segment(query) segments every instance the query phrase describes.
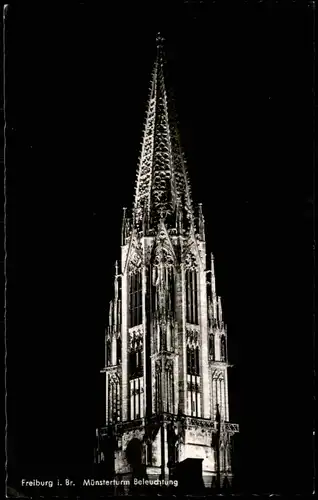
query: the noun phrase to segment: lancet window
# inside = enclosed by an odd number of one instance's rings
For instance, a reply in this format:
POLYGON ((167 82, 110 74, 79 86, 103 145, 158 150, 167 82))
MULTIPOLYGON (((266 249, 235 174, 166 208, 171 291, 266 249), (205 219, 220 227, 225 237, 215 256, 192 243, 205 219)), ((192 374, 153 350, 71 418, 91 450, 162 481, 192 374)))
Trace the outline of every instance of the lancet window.
POLYGON ((187 349, 187 371, 189 375, 199 376, 199 348, 197 347, 190 347, 188 344, 187 349))
POLYGON ((129 327, 133 327, 138 325, 142 323, 142 273, 140 269, 131 273, 129 277, 129 327))
POLYGON ((121 308, 122 308, 121 304, 121 300, 119 298, 118 303, 118 330, 120 333, 121 329, 122 313, 121 308))
POLYGON ((213 327, 213 314, 212 305, 210 299, 208 299, 208 325, 210 332, 213 327))
POLYGON ((187 322, 193 324, 198 324, 198 308, 197 285, 197 273, 195 269, 187 269, 185 275, 186 297, 186 309, 187 307, 186 314, 187 322))
POLYGON ((216 418, 217 410, 217 405, 218 405, 221 418, 224 419, 225 417, 225 409, 226 405, 225 396, 225 388, 224 377, 222 373, 215 373, 212 379, 212 394, 213 412, 214 418, 216 418))
POLYGON ((130 418, 131 420, 143 417, 143 395, 144 391, 143 382, 143 346, 142 331, 130 332, 129 361, 129 376, 130 398, 130 418))
POLYGON ((143 385, 143 377, 138 377, 140 378, 135 378, 130 380, 130 419, 132 420, 142 418, 144 414, 143 411, 144 406, 143 403, 144 388, 143 385))
POLYGON ((162 375, 161 370, 161 361, 156 362, 155 371, 156 380, 155 385, 155 410, 157 414, 161 412, 162 410, 162 403, 161 379, 162 375))
POLYGON ((131 379, 140 377, 143 373, 143 349, 142 332, 136 332, 131 334, 130 344, 129 357, 129 376, 131 379))
POLYGON ((201 416, 200 405, 200 351, 198 343, 198 336, 197 332, 187 332, 187 377, 188 409, 188 413, 192 416, 201 416))
POLYGON ((225 335, 222 335, 220 341, 220 353, 221 361, 226 361, 226 340, 225 335))
POLYGON ((215 360, 215 337, 213 333, 209 335, 209 354, 211 359, 214 360, 215 360))
POLYGON ((173 372, 173 364, 171 360, 170 360, 166 362, 166 384, 167 390, 166 407, 166 411, 169 413, 174 413, 174 384, 173 386, 174 381, 173 372))
POLYGON ((106 366, 111 366, 112 364, 112 354, 111 345, 111 341, 112 340, 108 339, 106 341, 106 366))
POLYGON ((120 385, 120 381, 118 375, 111 375, 108 380, 109 380, 108 387, 108 423, 112 423, 120 421, 121 417, 121 406, 120 385))
POLYGON ((117 361, 117 365, 121 363, 121 353, 122 345, 121 338, 119 335, 116 340, 116 349, 117 361))

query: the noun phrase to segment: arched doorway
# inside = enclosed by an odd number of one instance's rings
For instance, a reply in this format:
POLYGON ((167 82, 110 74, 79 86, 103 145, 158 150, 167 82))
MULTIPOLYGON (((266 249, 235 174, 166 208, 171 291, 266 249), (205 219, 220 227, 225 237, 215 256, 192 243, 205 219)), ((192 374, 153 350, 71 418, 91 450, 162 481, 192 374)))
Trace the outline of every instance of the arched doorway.
POLYGON ((141 441, 136 438, 132 438, 129 442, 126 449, 126 458, 132 470, 133 479, 137 479, 147 478, 146 469, 146 465, 142 463, 143 449, 143 445, 141 441))
POLYGON ((129 442, 126 449, 126 457, 129 464, 134 468, 135 468, 141 465, 142 461, 142 444, 140 440, 136 438, 132 438, 129 442))

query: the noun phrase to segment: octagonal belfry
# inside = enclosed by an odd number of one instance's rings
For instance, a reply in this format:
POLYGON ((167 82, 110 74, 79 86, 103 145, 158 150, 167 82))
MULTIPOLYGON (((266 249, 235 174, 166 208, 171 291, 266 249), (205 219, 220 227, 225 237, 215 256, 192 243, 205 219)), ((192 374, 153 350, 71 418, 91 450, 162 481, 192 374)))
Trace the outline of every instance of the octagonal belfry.
POLYGON ((201 203, 194 207, 185 159, 181 149, 173 107, 165 82, 163 39, 157 36, 157 54, 151 79, 147 111, 136 183, 134 204, 130 214, 124 209, 122 225, 121 260, 115 264, 114 297, 109 306, 109 321, 105 336, 106 417, 105 426, 97 430, 96 462, 109 468, 116 479, 147 478, 166 480, 182 476, 191 460, 201 464, 204 486, 231 484, 232 478, 231 458, 232 438, 239 426, 229 422, 227 336, 227 330, 223 320, 221 299, 216 293, 213 255, 207 260, 204 217, 201 203))

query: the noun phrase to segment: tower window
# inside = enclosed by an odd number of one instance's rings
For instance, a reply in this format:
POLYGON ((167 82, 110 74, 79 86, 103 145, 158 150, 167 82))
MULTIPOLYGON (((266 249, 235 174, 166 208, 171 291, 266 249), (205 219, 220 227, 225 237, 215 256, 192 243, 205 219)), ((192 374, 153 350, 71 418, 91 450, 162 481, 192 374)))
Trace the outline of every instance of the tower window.
POLYGON ((187 346, 187 373, 190 374, 191 374, 191 350, 189 346, 187 346))
POLYGON ((107 340, 106 347, 106 365, 109 366, 112 364, 111 353, 111 341, 109 340, 107 340))
POLYGON ((215 347, 214 334, 210 334, 209 339, 209 353, 213 361, 215 358, 215 347))
POLYGON ((200 368, 199 357, 200 351, 198 346, 194 347, 189 345, 187 347, 187 376, 188 398, 188 408, 192 416, 200 416, 200 368))
POLYGON ((156 379, 155 398, 155 410, 157 414, 161 411, 163 402, 162 400, 161 381, 161 367, 160 362, 156 364, 156 379))
POLYGON ((129 368, 130 378, 133 378, 136 372, 136 353, 133 349, 129 354, 129 368))
POLYGON ((111 423, 118 421, 120 421, 121 415, 121 405, 120 388, 120 384, 118 379, 109 380, 108 387, 108 422, 111 423))
POLYGON ((143 346, 142 341, 140 337, 133 337, 131 340, 131 347, 129 353, 129 376, 130 398, 130 419, 133 420, 143 415, 143 395, 144 391, 143 384, 143 346))
POLYGON ((142 323, 142 274, 140 270, 135 273, 130 275, 129 288, 129 327, 133 327, 142 323))
POLYGON ((134 341, 132 345, 131 349, 129 353, 129 375, 130 379, 138 378, 138 377, 142 376, 143 372, 143 351, 142 342, 138 341, 134 341))
POLYGON ((187 373, 191 375, 199 376, 200 369, 199 368, 199 347, 194 348, 189 346, 187 346, 187 373))
POLYGON ((143 371, 143 353, 141 349, 138 349, 136 352, 136 374, 138 377, 142 375, 143 371))
POLYGON ((186 292, 186 304, 187 312, 186 316, 187 318, 187 322, 193 324, 198 324, 198 314, 197 291, 197 272, 194 270, 187 270, 185 278, 186 292))
POLYGON ((121 339, 119 336, 117 339, 116 351, 117 349, 117 365, 121 363, 121 350, 122 346, 121 339))
POLYGON ((224 335, 222 335, 221 340, 221 361, 226 361, 226 340, 224 335))
POLYGON ((199 349, 200 348, 196 347, 195 352, 195 374, 198 375, 199 375, 200 370, 199 367, 199 349))

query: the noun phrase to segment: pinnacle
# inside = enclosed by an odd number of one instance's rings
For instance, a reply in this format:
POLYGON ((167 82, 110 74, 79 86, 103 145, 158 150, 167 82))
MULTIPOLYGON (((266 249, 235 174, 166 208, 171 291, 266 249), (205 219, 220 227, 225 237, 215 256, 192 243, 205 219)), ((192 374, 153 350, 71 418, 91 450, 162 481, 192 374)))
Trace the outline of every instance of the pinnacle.
POLYGON ((165 40, 163 36, 161 34, 159 30, 157 33, 156 39, 157 41, 159 40, 163 41, 165 40))

